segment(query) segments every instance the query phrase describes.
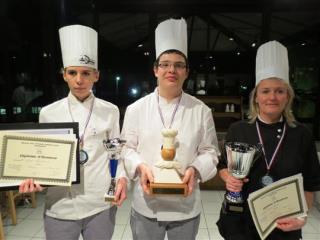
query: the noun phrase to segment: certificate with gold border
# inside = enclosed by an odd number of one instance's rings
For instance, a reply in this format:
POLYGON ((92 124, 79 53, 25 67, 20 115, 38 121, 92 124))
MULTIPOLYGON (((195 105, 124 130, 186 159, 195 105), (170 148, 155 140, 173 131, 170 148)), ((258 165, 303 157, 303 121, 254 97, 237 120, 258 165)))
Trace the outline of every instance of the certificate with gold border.
POLYGON ((70 186, 72 181, 71 177, 72 165, 76 158, 77 140, 75 136, 71 135, 60 136, 44 135, 40 135, 21 133, 6 131, 0 131, 0 181, 8 182, 12 181, 23 180, 29 178, 33 178, 35 182, 44 185, 70 186))
POLYGON ((303 184, 303 179, 301 174, 297 174, 290 177, 285 178, 275 182, 261 189, 250 194, 248 198, 248 202, 251 214, 255 224, 257 230, 261 238, 261 239, 265 239, 272 231, 276 226, 276 220, 280 218, 287 217, 301 217, 306 216, 307 210, 307 206, 304 193, 303 184))

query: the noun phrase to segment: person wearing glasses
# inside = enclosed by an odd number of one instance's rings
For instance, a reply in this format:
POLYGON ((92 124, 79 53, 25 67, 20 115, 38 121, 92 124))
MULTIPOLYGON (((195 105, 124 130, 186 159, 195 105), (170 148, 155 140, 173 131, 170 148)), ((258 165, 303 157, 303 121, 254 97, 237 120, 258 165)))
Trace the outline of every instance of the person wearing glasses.
MULTIPOLYGON (((50 240, 59 239, 78 240, 81 233, 83 240, 111 239, 115 225, 115 216, 117 209, 115 205, 120 205, 126 198, 127 179, 121 160, 117 171, 118 177, 114 204, 105 201, 104 195, 110 185, 111 177, 107 167, 108 161, 107 153, 103 145, 103 140, 107 138, 115 138, 120 136, 119 123, 119 110, 115 105, 95 97, 92 91, 93 84, 99 80, 99 74, 97 60, 97 44, 98 34, 94 29, 80 25, 71 25, 60 28, 59 33, 64 67, 63 72, 63 77, 70 90, 68 96, 41 109, 39 121, 43 123, 54 122, 78 122, 80 137, 79 141, 80 153, 80 184, 76 184, 69 187, 51 187, 47 188, 44 219, 44 227, 46 238, 50 240)), ((20 186, 19 191, 23 193, 43 190, 42 186, 36 183, 31 179, 27 179, 20 186)))
MULTIPOLYGON (((289 68, 287 50, 283 45, 276 41, 270 41, 260 46, 257 52, 256 61, 256 85, 250 96, 249 120, 244 120, 231 125, 226 136, 226 142, 242 142, 261 146, 262 154, 253 164, 247 178, 243 180, 235 179, 228 171, 225 155, 219 163, 219 174, 226 184, 226 189, 232 192, 242 192, 245 202, 249 194, 278 180, 301 173, 303 177, 304 192, 309 210, 312 205, 314 192, 320 190, 320 167, 315 145, 311 131, 295 120, 291 108, 294 97, 294 92, 289 82, 289 68)), ((260 239, 252 218, 247 203, 242 213, 229 211, 223 204, 221 210, 220 217, 217 223, 221 235, 228 240, 251 240, 260 239)), ((297 240, 302 239, 301 229, 306 223, 307 217, 284 217, 276 220, 276 227, 267 238, 271 240, 297 240)))
POLYGON ((188 76, 189 70, 187 55, 187 26, 184 19, 169 19, 159 24, 155 31, 156 49, 156 60, 154 64, 154 75, 156 76, 158 85, 154 92, 138 100, 127 108, 121 135, 127 142, 123 149, 123 155, 128 176, 134 180, 132 205, 130 221, 133 239, 138 240, 146 239, 151 240, 164 239, 166 234, 169 239, 195 239, 197 234, 200 220, 201 205, 199 181, 207 181, 216 175, 217 156, 218 152, 217 141, 214 123, 211 111, 204 103, 183 92, 182 87, 185 80, 188 76), (182 176, 183 183, 187 184, 187 196, 177 195, 150 195, 149 183, 154 183, 154 174, 153 167, 159 159, 162 145, 162 137, 161 133, 162 129, 177 131, 176 142, 176 157, 181 167, 178 171, 182 176))

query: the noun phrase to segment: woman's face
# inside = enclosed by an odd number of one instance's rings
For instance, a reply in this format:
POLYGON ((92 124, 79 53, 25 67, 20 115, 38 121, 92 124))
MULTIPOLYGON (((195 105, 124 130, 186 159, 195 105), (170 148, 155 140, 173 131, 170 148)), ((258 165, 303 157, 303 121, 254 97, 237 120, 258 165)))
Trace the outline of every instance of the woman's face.
POLYGON ((282 80, 275 78, 268 78, 270 79, 265 79, 261 81, 258 85, 255 100, 259 107, 259 115, 265 120, 275 120, 280 118, 288 102, 289 97, 288 92, 287 86, 282 80))
POLYGON ((63 75, 64 80, 66 81, 71 92, 78 100, 83 101, 90 95, 93 85, 99 78, 99 72, 96 70, 92 68, 79 66, 70 66, 65 69, 63 75))

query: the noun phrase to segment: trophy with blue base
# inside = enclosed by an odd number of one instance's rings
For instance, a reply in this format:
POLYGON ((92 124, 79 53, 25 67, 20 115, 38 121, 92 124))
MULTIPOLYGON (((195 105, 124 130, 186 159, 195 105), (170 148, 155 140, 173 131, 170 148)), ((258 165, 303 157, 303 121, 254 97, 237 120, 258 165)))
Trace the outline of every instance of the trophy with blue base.
POLYGON ((113 201, 115 197, 116 185, 116 175, 118 164, 119 159, 120 161, 120 156, 121 150, 125 142, 125 140, 121 140, 120 138, 115 138, 111 139, 103 140, 104 147, 105 147, 108 153, 109 163, 109 169, 111 177, 111 182, 109 188, 105 194, 104 197, 106 202, 107 201, 113 201))
MULTIPOLYGON (((225 144, 227 161, 228 169, 229 173, 234 177, 238 179, 244 179, 249 173, 249 171, 254 162, 261 154, 255 154, 260 152, 260 150, 257 146, 250 144, 239 142, 227 142, 225 144)), ((242 196, 241 192, 235 192, 227 191, 224 200, 223 204, 223 208, 225 212, 242 213, 244 208, 244 200, 242 196)))

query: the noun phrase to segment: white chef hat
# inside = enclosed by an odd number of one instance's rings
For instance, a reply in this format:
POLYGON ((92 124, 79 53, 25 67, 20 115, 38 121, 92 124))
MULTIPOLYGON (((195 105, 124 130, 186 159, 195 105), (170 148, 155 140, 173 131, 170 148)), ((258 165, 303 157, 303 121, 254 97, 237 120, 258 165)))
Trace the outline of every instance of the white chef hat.
POLYGON ((98 64, 97 51, 98 51, 97 46, 98 36, 97 32, 93 29, 89 27, 80 25, 69 25, 71 26, 66 26, 59 29, 60 42, 61 46, 62 55, 63 63, 64 68, 71 66, 84 66, 93 68, 97 69, 98 64))
POLYGON ((156 58, 157 58, 165 51, 173 49, 173 50, 177 50, 181 52, 187 57, 187 25, 185 19, 181 18, 182 19, 169 19, 162 22, 158 25, 155 31, 155 38, 156 54, 156 58))
POLYGON ((261 80, 273 77, 281 79, 289 83, 289 71, 288 56, 287 49, 283 45, 276 41, 270 41, 265 43, 259 47, 257 52, 256 59, 256 86, 261 80))

